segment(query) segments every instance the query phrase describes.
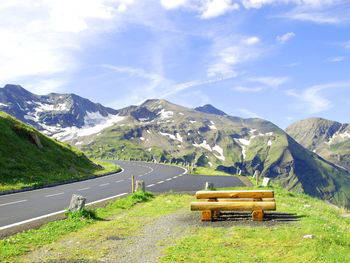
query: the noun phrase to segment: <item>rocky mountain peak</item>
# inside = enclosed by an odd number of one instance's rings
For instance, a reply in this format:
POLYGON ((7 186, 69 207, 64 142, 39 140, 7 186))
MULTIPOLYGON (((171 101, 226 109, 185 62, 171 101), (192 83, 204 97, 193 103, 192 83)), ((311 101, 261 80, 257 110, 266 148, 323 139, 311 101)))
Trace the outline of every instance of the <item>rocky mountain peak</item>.
POLYGON ((213 114, 222 116, 226 116, 228 115, 224 112, 216 108, 210 104, 208 104, 198 107, 197 106, 194 110, 205 113, 213 114))

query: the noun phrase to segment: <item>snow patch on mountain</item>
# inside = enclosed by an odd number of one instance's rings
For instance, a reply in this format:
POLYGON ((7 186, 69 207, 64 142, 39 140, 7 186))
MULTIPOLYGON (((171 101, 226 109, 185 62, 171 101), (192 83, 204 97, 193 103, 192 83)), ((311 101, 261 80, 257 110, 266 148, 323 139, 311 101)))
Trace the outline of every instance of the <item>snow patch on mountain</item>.
POLYGON ((173 140, 176 140, 180 142, 183 142, 183 139, 179 133, 176 133, 176 135, 171 134, 167 133, 160 132, 161 135, 164 136, 168 137, 173 140))
MULTIPOLYGON (((246 152, 248 147, 253 139, 260 136, 262 137, 266 136, 270 137, 274 135, 274 133, 272 132, 264 133, 260 133, 256 135, 255 136, 256 130, 250 130, 249 133, 252 134, 248 139, 244 138, 236 139, 237 138, 233 139, 241 146, 243 159, 245 160, 246 156, 246 152)), ((271 138, 267 144, 267 146, 271 146, 272 144, 271 138)))
POLYGON ((338 132, 333 135, 329 140, 328 142, 324 142, 329 145, 336 143, 340 141, 343 141, 350 138, 350 133, 348 131, 344 131, 346 132, 340 133, 338 132))
POLYGON ((162 109, 158 114, 160 119, 165 120, 163 119, 168 119, 173 117, 174 113, 173 111, 167 111, 164 109, 162 109))
POLYGON ((225 161, 224 151, 223 150, 219 145, 216 145, 211 149, 218 153, 218 155, 214 153, 213 153, 215 157, 223 161, 225 161))
POLYGON ((212 148, 211 147, 207 142, 206 140, 203 140, 203 142, 199 144, 196 143, 192 144, 193 146, 199 148, 201 147, 211 152, 212 152, 212 148))
POLYGON ((216 130, 217 129, 214 122, 213 121, 209 122, 212 124, 208 126, 210 127, 209 128, 212 130, 216 130))
MULTIPOLYGON (((109 127, 125 119, 124 116, 113 115, 109 114, 108 116, 104 117, 98 113, 91 113, 91 112, 84 117, 84 121, 85 125, 81 128, 74 126, 65 128, 61 128, 55 133, 55 131, 51 131, 55 134, 51 136, 62 141, 70 140, 77 137, 86 136, 98 133, 104 129, 109 127), (103 118, 99 117, 102 116, 103 118)), ((44 129, 49 130, 53 128, 53 126, 44 126, 42 125, 44 129)))

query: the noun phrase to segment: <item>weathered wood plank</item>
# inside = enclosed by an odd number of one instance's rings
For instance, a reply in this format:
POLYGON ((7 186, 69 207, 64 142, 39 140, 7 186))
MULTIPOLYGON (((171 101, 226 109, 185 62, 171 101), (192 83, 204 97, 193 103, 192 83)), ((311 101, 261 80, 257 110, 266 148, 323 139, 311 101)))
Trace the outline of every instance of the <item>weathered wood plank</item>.
POLYGON ((217 198, 213 199, 201 199, 201 203, 203 201, 212 202, 216 202, 214 201, 221 202, 250 202, 254 201, 269 202, 275 202, 275 198, 230 198, 232 199, 228 198, 226 199, 224 198, 217 198))
POLYGON ((203 199, 222 198, 256 198, 254 199, 263 198, 273 198, 274 196, 274 191, 272 190, 225 190, 221 191, 198 191, 196 194, 196 198, 199 199, 203 199))
POLYGON ((266 211, 276 210, 276 203, 274 202, 269 202, 253 201, 249 202, 243 201, 245 202, 192 202, 191 205, 191 211, 206 211, 210 210, 213 211, 252 211, 261 209, 265 211, 266 211))

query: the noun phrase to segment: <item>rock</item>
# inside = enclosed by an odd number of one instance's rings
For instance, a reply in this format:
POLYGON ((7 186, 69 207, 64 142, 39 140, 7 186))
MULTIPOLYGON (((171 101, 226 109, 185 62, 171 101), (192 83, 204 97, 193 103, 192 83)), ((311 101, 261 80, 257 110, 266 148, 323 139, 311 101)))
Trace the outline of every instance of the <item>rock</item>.
POLYGON ((206 182, 205 185, 205 190, 213 190, 214 188, 214 184, 210 182, 206 182))
POLYGON ((86 198, 80 195, 73 194, 72 196, 68 210, 73 212, 82 210, 85 206, 86 200, 86 198))
POLYGON ((304 235, 303 238, 306 239, 311 239, 315 238, 315 235, 311 234, 306 234, 308 235, 304 235))
POLYGON ((33 141, 36 146, 40 149, 44 148, 43 147, 42 143, 41 143, 40 139, 36 133, 32 132, 30 134, 33 141))
POLYGON ((136 183, 136 187, 135 191, 138 192, 140 191, 145 192, 145 182, 142 180, 137 180, 136 183))
POLYGON ((263 178, 262 186, 266 187, 269 186, 270 180, 270 178, 266 177, 263 178))

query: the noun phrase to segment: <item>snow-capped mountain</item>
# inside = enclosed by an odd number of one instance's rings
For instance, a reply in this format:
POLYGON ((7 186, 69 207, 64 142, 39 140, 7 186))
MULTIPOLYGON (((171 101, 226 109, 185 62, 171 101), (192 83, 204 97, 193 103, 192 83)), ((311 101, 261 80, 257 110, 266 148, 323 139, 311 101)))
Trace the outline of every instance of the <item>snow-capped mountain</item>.
POLYGON ((98 103, 94 103, 89 100, 73 94, 62 94, 52 93, 44 96, 36 95, 26 90, 18 85, 7 85, 0 89, 0 110, 6 112, 20 120, 36 128, 46 134, 60 140, 67 140, 72 139, 77 136, 85 136, 95 133, 120 121, 123 117, 118 116, 118 111, 110 108, 105 107, 98 103))
MULTIPOLYGON (((264 176, 269 177, 284 187, 322 198, 350 208, 350 200, 348 193, 350 186, 350 180, 349 171, 322 158, 317 154, 308 150, 298 143, 284 131, 269 121, 256 118, 246 119, 230 116, 210 105, 192 109, 171 103, 165 100, 154 99, 146 101, 138 106, 131 106, 118 110, 110 109, 73 94, 51 94, 44 96, 39 96, 31 93, 19 86, 8 85, 0 89, 0 109, 37 128, 52 137, 66 141, 82 150, 90 157, 101 159, 135 159, 165 161, 170 161, 180 163, 190 163, 232 173, 240 173, 244 175, 253 175, 257 169, 264 176)), ((348 134, 341 133, 336 139, 348 134)))

